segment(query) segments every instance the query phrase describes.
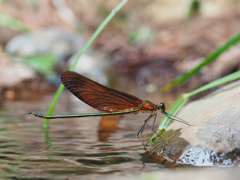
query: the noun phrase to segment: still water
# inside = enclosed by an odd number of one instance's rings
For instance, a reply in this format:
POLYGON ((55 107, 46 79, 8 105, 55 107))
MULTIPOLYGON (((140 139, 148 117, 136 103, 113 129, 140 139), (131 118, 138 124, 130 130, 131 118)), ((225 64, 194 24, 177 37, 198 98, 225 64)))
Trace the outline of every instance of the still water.
MULTIPOLYGON (((53 97, 44 97, 41 101, 29 102, 10 102, 3 105, 0 116, 1 129, 0 134, 0 153, 1 161, 0 176, 13 179, 18 178, 49 179, 59 179, 85 177, 94 179, 98 178, 102 179, 113 174, 119 177, 124 174, 138 174, 143 172, 156 171, 164 167, 164 165, 160 165, 153 163, 145 162, 145 154, 140 142, 136 135, 143 122, 149 116, 145 114, 110 117, 106 117, 109 119, 103 119, 95 117, 73 119, 61 119, 51 120, 49 130, 45 132, 42 128, 44 120, 28 115, 30 111, 37 111, 42 113, 46 113, 53 97)), ((58 104, 54 113, 60 114, 95 112, 92 108, 84 105, 77 100, 72 100, 69 96, 63 95, 58 104)), ((151 137, 150 127, 146 131, 151 137)))
MULTIPOLYGON (((192 179, 197 178, 196 173, 199 173, 199 177, 204 175, 203 179, 209 178, 212 179, 233 179, 240 176, 238 169, 240 165, 239 154, 239 150, 225 157, 221 154, 217 157, 220 161, 216 161, 215 156, 210 157, 208 153, 199 153, 199 149, 194 149, 194 156, 186 155, 184 161, 177 163, 171 163, 172 156, 165 157, 155 156, 146 158, 146 154, 139 140, 136 135, 142 125, 148 114, 132 114, 121 116, 94 117, 84 118, 58 119, 51 120, 48 131, 41 129, 45 119, 36 118, 27 113, 34 111, 42 113, 46 113, 53 97, 54 96, 45 96, 40 100, 27 102, 23 101, 5 103, 1 108, 0 113, 0 179, 105 179, 120 179, 135 175, 144 174, 150 172, 160 172, 163 179, 181 179, 180 177, 185 180, 188 173, 185 170, 191 169, 190 176, 192 175, 192 179), (213 169, 215 171, 214 176, 210 176, 213 171, 211 170, 204 172, 199 170, 206 170, 195 166, 211 166, 219 167, 223 166, 230 167, 234 166, 236 168, 213 169), (201 159, 200 164, 188 163, 193 161, 201 159), (202 162, 209 162, 211 160, 210 164, 202 162), (222 163, 226 161, 231 163, 222 163)), ((63 93, 53 114, 87 113, 96 111, 83 103, 70 94, 63 93)), ((178 152, 183 145, 187 147, 186 142, 180 140, 177 134, 169 131, 169 136, 166 137, 164 144, 165 152, 178 152), (176 143, 179 144, 176 149, 176 143)), ((150 129, 147 125, 144 131, 144 136, 146 140, 152 136, 150 129)), ((157 119, 156 125, 158 125, 163 115, 159 113, 157 119)))

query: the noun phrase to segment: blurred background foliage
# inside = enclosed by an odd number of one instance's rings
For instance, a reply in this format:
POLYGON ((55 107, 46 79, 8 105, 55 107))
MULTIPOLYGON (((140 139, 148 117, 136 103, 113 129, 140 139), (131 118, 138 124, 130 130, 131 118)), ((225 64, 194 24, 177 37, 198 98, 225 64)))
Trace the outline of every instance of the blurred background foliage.
MULTIPOLYGON (((225 1, 205 0, 201 1, 197 0, 182 0, 178 1, 168 0, 162 0, 152 1, 140 0, 138 1, 129 1, 118 13, 94 42, 92 46, 92 55, 96 58, 100 57, 104 61, 95 60, 101 62, 105 61, 106 66, 104 70, 107 74, 110 83, 114 81, 110 79, 119 76, 125 78, 121 86, 125 87, 128 81, 133 81, 132 86, 138 88, 127 87, 127 91, 133 89, 134 93, 146 94, 159 93, 163 86, 165 90, 172 86, 167 83, 200 64, 206 56, 221 46, 239 32, 240 26, 238 22, 240 15, 239 11, 240 1, 236 0, 225 1), (109 72, 112 73, 109 77, 109 72)), ((81 0, 77 1, 69 0, 60 1, 50 0, 41 0, 43 1, 29 0, 24 1, 16 0, 2 0, 0 6, 0 34, 1 58, 1 62, 2 66, 10 66, 14 67, 14 63, 21 63, 26 65, 35 72, 24 78, 34 80, 41 75, 52 82, 59 76, 57 75, 69 67, 68 59, 84 46, 84 42, 88 40, 99 25, 120 1, 114 0, 106 3, 104 0, 91 1, 81 0), (43 51, 40 46, 40 52, 34 53, 30 55, 26 55, 25 51, 20 50, 28 43, 20 44, 17 50, 13 51, 6 51, 9 41, 20 35, 26 35, 27 39, 31 39, 33 35, 51 27, 59 28, 67 33, 60 37, 75 34, 80 35, 83 40, 83 45, 73 44, 77 49, 69 53, 64 54, 48 51, 43 51)), ((240 46, 238 45, 232 48, 229 47, 228 52, 221 52, 216 62, 209 63, 207 67, 195 76, 181 86, 171 91, 174 99, 183 92, 189 92, 219 78, 239 70, 239 54, 237 50, 240 46), (220 58, 225 55, 228 59, 220 58)), ((0 79, 0 84, 4 87, 8 87, 4 81, 0 79)), ((61 44, 55 41, 48 48, 61 44)), ((14 84, 15 87, 24 80, 20 78, 18 83, 14 84)), ((58 51, 63 51, 61 46, 58 51)), ((0 75, 4 78, 4 72, 0 75)), ((48 40, 43 38, 43 42, 48 40)), ((30 47, 36 47, 31 44, 30 47)))

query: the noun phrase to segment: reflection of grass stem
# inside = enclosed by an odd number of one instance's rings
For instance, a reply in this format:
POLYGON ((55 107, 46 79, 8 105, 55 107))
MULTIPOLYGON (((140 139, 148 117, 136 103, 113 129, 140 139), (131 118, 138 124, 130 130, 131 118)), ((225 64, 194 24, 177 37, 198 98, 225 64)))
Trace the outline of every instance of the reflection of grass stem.
MULTIPOLYGON (((72 71, 74 69, 82 55, 83 55, 90 46, 92 43, 96 38, 109 22, 122 7, 126 4, 128 0, 122 0, 117 6, 116 8, 111 11, 111 12, 106 18, 100 25, 96 30, 92 36, 83 48, 76 59, 74 63, 70 68, 69 70, 72 71)), ((48 112, 48 115, 51 115, 60 96, 64 88, 63 84, 61 84, 58 89, 53 100, 48 112)), ((49 123, 49 119, 46 119, 44 123, 43 128, 48 128, 49 123)))
POLYGON ((47 147, 52 147, 53 146, 51 142, 51 140, 49 136, 49 131, 46 127, 44 130, 45 134, 45 143, 49 146, 47 147))

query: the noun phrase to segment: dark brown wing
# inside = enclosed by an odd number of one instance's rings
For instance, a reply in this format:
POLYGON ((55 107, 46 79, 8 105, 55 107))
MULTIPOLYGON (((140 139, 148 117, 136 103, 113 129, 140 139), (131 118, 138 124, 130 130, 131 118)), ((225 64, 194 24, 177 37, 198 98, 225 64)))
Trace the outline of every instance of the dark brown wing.
POLYGON ((65 71, 61 76, 61 80, 65 87, 72 93, 81 100, 92 107, 102 111, 112 112, 113 111, 118 111, 129 110, 138 108, 139 104, 142 104, 142 100, 132 95, 113 89, 104 86, 85 77, 79 74, 72 71, 65 71))

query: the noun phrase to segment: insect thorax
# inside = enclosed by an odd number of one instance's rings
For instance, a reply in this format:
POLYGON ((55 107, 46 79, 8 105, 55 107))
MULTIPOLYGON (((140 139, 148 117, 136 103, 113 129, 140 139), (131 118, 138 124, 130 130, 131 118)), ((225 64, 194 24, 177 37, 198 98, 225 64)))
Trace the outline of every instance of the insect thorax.
POLYGON ((158 109, 158 106, 151 102, 147 100, 144 100, 140 107, 140 111, 143 112, 150 113, 151 114, 155 114, 158 109))

